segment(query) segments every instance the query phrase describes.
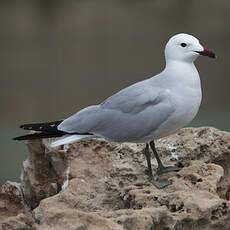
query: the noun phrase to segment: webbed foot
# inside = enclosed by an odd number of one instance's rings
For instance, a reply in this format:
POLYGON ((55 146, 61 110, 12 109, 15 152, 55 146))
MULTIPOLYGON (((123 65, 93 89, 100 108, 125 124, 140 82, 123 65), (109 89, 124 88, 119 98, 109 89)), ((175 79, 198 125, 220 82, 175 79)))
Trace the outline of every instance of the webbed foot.
POLYGON ((172 181, 167 179, 163 179, 157 178, 159 179, 153 179, 153 177, 150 181, 156 188, 161 189, 162 189, 172 184, 172 181))
POLYGON ((156 174, 159 175, 160 175, 171 172, 177 172, 181 170, 181 168, 177 166, 162 166, 158 168, 156 174))

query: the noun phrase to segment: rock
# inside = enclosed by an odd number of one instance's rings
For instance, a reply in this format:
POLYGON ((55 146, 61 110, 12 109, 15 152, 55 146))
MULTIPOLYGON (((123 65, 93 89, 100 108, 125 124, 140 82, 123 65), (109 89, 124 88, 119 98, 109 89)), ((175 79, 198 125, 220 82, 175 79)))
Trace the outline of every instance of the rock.
MULTIPOLYGON (((230 229, 230 170, 230 133, 221 131, 214 128, 188 128, 180 130, 177 134, 156 141, 156 146, 163 162, 167 165, 177 164, 184 167, 177 173, 169 173, 162 177, 172 181, 171 185, 163 189, 158 189, 150 182, 146 173, 146 161, 142 152, 144 144, 130 144, 126 143, 120 144, 109 142, 101 139, 78 142, 65 148, 49 149, 49 141, 30 141, 28 145, 30 152, 28 159, 24 164, 21 187, 24 194, 24 201, 31 210, 34 222, 28 226, 38 229, 71 229, 80 230, 84 229, 91 230, 100 229, 150 230, 154 229, 161 230, 191 230, 225 230, 230 229)), ((152 167, 156 170, 156 161, 152 158, 152 167)), ((16 214, 18 218, 23 209, 23 205, 16 214)))
POLYGON ((68 174, 69 166, 68 155, 64 151, 60 150, 55 152, 48 147, 47 141, 34 140, 28 142, 27 145, 30 153, 28 157, 24 162, 21 176, 22 188, 24 193, 25 201, 30 208, 33 209, 37 206, 42 199, 49 197, 58 193, 62 188, 62 186, 67 178, 68 174))
POLYGON ((24 210, 23 201, 23 196, 20 185, 19 183, 7 181, 7 182, 0 187, 0 220, 4 218, 5 217, 15 216, 17 215, 24 210))
POLYGON ((229 132, 225 132, 214 128, 185 128, 187 129, 182 129, 176 134, 162 139, 157 142, 158 144, 159 150, 166 159, 167 160, 173 160, 176 158, 181 164, 185 166, 189 165, 192 160, 200 160, 206 163, 210 163, 209 162, 217 164, 223 167, 224 171, 224 176, 221 180, 218 185, 218 192, 220 197, 229 200, 230 198, 230 166, 230 136, 229 132), (170 148, 172 153, 173 154, 168 154, 170 148))
POLYGON ((31 230, 36 229, 35 227, 33 218, 31 216, 23 214, 20 214, 14 217, 10 217, 6 218, 0 222, 0 229, 3 230, 31 230))
POLYGON ((51 229, 64 230, 62 229, 75 230, 89 229, 100 230, 123 230, 122 226, 107 218, 104 218, 96 213, 90 212, 86 213, 78 210, 66 207, 63 203, 59 203, 50 208, 49 203, 43 203, 40 208, 35 211, 36 218, 35 216, 37 222, 36 229, 51 229), (45 211, 45 215, 43 214, 45 211))
POLYGON ((31 216, 26 210, 25 206, 24 205, 23 194, 21 189, 21 185, 18 183, 8 181, 0 187, 0 229, 5 230, 27 229, 31 229, 33 228, 33 224, 34 222, 31 216))

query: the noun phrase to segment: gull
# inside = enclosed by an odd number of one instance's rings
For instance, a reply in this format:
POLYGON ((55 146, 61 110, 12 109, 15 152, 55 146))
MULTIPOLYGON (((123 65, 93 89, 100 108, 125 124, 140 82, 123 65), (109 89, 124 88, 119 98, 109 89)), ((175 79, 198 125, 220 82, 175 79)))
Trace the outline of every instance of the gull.
POLYGON ((51 143, 51 147, 55 147, 71 143, 82 139, 101 138, 116 142, 146 143, 144 152, 147 162, 149 178, 154 181, 156 186, 160 188, 167 186, 169 182, 162 181, 155 179, 152 172, 150 147, 151 148, 158 164, 157 175, 173 171, 177 171, 180 169, 175 166, 165 166, 162 162, 156 150, 154 140, 167 136, 174 133, 191 122, 197 113, 199 109, 202 97, 200 78, 194 62, 200 55, 215 58, 215 54, 210 50, 203 47, 197 38, 189 34, 181 33, 170 38, 165 47, 165 57, 166 65, 162 72, 152 77, 134 84, 120 91, 108 98, 100 104, 89 106, 79 111, 66 119, 52 122, 25 124, 19 127, 28 130, 33 130, 38 132, 14 138, 16 140, 22 140, 58 137, 58 139, 51 143))

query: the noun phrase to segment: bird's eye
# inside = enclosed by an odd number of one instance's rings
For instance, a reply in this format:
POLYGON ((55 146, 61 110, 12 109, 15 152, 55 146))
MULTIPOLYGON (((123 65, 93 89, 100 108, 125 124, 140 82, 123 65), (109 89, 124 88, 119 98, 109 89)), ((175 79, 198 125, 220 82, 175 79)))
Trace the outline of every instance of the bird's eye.
POLYGON ((184 43, 179 44, 182 46, 180 47, 184 47, 183 48, 187 46, 187 45, 188 44, 184 43))

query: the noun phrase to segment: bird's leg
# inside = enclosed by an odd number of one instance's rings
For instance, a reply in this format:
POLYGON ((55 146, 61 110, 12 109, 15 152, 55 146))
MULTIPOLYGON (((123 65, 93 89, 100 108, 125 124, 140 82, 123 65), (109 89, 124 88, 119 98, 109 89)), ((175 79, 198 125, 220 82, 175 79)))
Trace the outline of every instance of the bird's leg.
POLYGON ((146 144, 146 146, 144 150, 144 155, 145 155, 148 167, 148 170, 149 178, 152 184, 153 183, 157 188, 161 189, 171 184, 171 182, 167 180, 163 179, 159 180, 160 179, 154 179, 153 172, 152 174, 151 158, 151 154, 149 150, 149 144, 146 144))
POLYGON ((144 154, 146 158, 148 169, 149 179, 152 180, 153 178, 153 176, 151 164, 151 154, 149 150, 149 144, 147 143, 145 148, 144 150, 144 154))
POLYGON ((176 166, 164 166, 156 150, 154 141, 151 141, 150 144, 150 146, 152 150, 157 161, 158 165, 157 173, 158 175, 170 172, 175 172, 180 170, 180 168, 176 166))

